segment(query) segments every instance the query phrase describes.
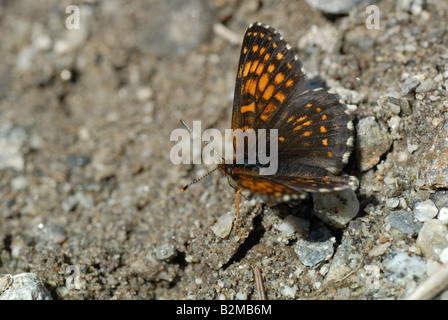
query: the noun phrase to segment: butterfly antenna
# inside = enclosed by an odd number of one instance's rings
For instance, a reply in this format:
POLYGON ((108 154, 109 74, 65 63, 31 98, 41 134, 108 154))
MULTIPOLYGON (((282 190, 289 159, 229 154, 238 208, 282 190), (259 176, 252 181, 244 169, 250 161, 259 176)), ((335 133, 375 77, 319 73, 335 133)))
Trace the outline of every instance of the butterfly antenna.
MULTIPOLYGON (((203 140, 201 136, 195 132, 188 126, 184 120, 180 119, 181 124, 187 129, 195 136, 201 140, 204 144, 208 145, 210 143, 208 142, 203 140)), ((212 147, 211 148, 215 155, 218 155, 221 159, 223 164, 225 159, 212 147)))
POLYGON ((217 167, 211 171, 207 173, 203 176, 197 179, 196 179, 183 187, 183 188, 180 189, 181 192, 183 192, 191 185, 196 183, 200 181, 218 169, 218 167, 217 167))

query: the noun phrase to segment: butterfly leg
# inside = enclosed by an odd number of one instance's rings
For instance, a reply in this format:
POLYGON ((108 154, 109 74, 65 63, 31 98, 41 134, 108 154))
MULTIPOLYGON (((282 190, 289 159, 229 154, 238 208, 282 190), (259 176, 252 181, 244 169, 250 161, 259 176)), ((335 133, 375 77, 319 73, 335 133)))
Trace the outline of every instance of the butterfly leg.
POLYGON ((236 209, 237 213, 234 226, 234 232, 236 233, 237 224, 239 215, 239 206, 241 199, 241 193, 243 189, 238 189, 236 193, 237 198, 236 199, 236 209))

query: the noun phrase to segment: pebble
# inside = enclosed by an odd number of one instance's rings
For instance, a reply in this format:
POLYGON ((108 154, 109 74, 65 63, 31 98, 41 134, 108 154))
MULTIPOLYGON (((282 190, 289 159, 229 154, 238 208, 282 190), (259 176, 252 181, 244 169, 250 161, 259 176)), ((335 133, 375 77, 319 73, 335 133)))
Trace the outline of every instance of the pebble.
POLYGON ((412 77, 405 80, 400 90, 401 95, 404 96, 405 96, 410 92, 416 88, 420 83, 420 81, 416 78, 412 77))
POLYGON ((334 249, 335 238, 331 236, 330 232, 326 227, 322 227, 312 232, 304 239, 298 240, 295 249, 294 249, 300 261, 305 265, 311 267, 315 266, 321 262, 329 259, 333 255, 334 249))
POLYGON ((52 243, 61 244, 67 237, 65 230, 65 229, 62 225, 55 223, 45 223, 47 224, 42 224, 38 226, 38 237, 42 240, 47 243, 49 242, 52 243))
POLYGON ((399 199, 395 198, 389 198, 391 199, 386 199, 385 203, 388 208, 396 208, 399 204, 399 199))
POLYGON ((435 135, 431 142, 427 147, 422 160, 421 169, 419 173, 419 178, 423 180, 426 186, 434 188, 448 188, 448 165, 447 167, 448 159, 448 120, 445 120, 445 122, 439 126, 435 135))
POLYGON ((392 136, 391 135, 384 126, 382 126, 376 121, 375 117, 371 116, 360 120, 356 126, 357 136, 357 144, 360 162, 360 169, 363 171, 367 171, 378 163, 382 155, 389 150, 393 142, 392 136))
POLYGON ((279 226, 278 229, 281 233, 283 236, 287 237, 291 236, 295 234, 299 237, 303 236, 308 233, 309 225, 310 224, 308 220, 302 219, 293 215, 288 215, 279 226))
POLYGON ((417 203, 415 207, 414 208, 414 214, 417 219, 418 220, 423 222, 423 221, 434 218, 437 214, 438 213, 438 209, 437 208, 432 200, 428 199, 428 200, 421 202, 417 203))
POLYGON ((233 223, 235 219, 235 214, 231 212, 228 212, 219 217, 219 218, 216 222, 212 227, 212 230, 216 236, 223 238, 227 237, 230 233, 232 228, 233 223))
POLYGON ((426 220, 418 236, 416 244, 419 247, 426 259, 431 259, 435 261, 438 261, 443 250, 448 247, 448 227, 439 220, 435 219, 429 219, 431 220, 426 220))
POLYGON ((371 4, 371 1, 367 0, 305 0, 310 6, 328 14, 347 14, 354 8, 358 6, 367 6, 371 4))
POLYGON ((427 79, 423 81, 422 81, 418 87, 416 88, 415 92, 418 93, 423 93, 427 92, 431 90, 434 84, 434 81, 431 79, 427 79))
POLYGON ((12 168, 18 171, 23 171, 25 165, 25 161, 23 155, 21 151, 22 145, 27 138, 27 135, 24 129, 20 127, 16 127, 11 123, 7 122, 0 125, 0 169, 12 168))
POLYGON ((448 208, 446 207, 444 207, 439 210, 439 213, 437 217, 440 221, 446 225, 448 224, 448 208))
POLYGON ((381 243, 375 246, 371 249, 369 250, 368 254, 370 258, 371 258, 383 255, 386 251, 391 245, 390 241, 385 243, 381 243))
POLYGON ((155 249, 156 258, 159 260, 168 260, 174 258, 177 254, 175 247, 171 244, 169 243, 165 243, 160 245, 155 249))
POLYGON ((0 276, 0 300, 52 300, 51 294, 46 288, 44 284, 41 280, 36 274, 32 273, 22 273, 15 275, 5 274, 0 276))
POLYGON ((384 265, 385 270, 384 270, 388 280, 394 282, 398 282, 407 283, 415 277, 418 278, 422 277, 426 271, 426 265, 423 259, 419 256, 414 255, 410 256, 407 252, 394 252, 387 255, 386 263, 384 265))
POLYGON ((422 223, 414 220, 414 216, 412 212, 408 211, 398 210, 400 211, 395 211, 390 214, 386 219, 391 226, 410 236, 417 235, 422 227, 422 223))
POLYGON ((28 180, 26 176, 25 175, 21 175, 16 177, 11 180, 11 187, 14 192, 17 192, 25 189, 28 185, 28 180))
POLYGON ((348 189, 339 192, 327 193, 312 193, 313 198, 314 214, 327 224, 337 227, 343 227, 358 214, 360 206, 355 191, 348 189))

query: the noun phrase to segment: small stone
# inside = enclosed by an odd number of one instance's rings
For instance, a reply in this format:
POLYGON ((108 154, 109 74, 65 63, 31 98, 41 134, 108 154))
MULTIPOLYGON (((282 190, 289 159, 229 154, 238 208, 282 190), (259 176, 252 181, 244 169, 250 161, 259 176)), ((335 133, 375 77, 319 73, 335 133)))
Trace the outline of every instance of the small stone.
POLYGON ((440 221, 446 225, 448 224, 448 208, 446 207, 442 207, 444 208, 441 208, 437 217, 440 221))
POLYGON ((75 209, 78 203, 78 200, 76 196, 69 196, 68 198, 63 201, 61 205, 64 212, 69 212, 75 209))
POLYGON ((402 86, 400 90, 401 95, 404 96, 405 96, 410 92, 416 88, 420 83, 420 82, 417 78, 414 77, 406 79, 402 86))
POLYGON ((36 274, 32 273, 23 273, 12 276, 13 275, 4 275, 0 276, 0 300, 52 300, 51 294, 46 288, 44 284, 40 278, 36 274))
POLYGON ((55 223, 49 223, 45 224, 39 225, 39 238, 45 242, 55 243, 59 244, 61 243, 67 238, 65 230, 63 226, 59 224, 55 223))
POLYGON ((300 261, 305 265, 311 267, 315 266, 321 262, 329 259, 333 255, 334 249, 335 238, 330 236, 331 235, 328 229, 324 227, 322 227, 312 232, 304 239, 300 239, 297 243, 295 249, 294 249, 300 261))
POLYGON ((378 163, 382 155, 389 150, 393 142, 392 137, 385 127, 377 123, 376 119, 372 116, 360 120, 356 126, 357 134, 357 141, 360 163, 360 169, 363 171, 367 171, 378 163))
POLYGON ((347 14, 354 8, 358 6, 368 6, 372 2, 368 0, 305 0, 310 6, 328 14, 347 14))
POLYGON ((223 238, 227 237, 230 234, 234 220, 235 220, 235 215, 231 212, 227 212, 221 216, 213 226, 212 229, 216 236, 223 238))
POLYGON ((422 168, 419 173, 419 178, 423 180, 426 186, 434 188, 448 188, 448 119, 444 123, 439 126, 431 144, 427 146, 422 162, 421 167, 422 168))
POLYGON ((399 200, 396 198, 391 198, 386 200, 386 206, 389 208, 396 208, 399 204, 399 200))
POLYGON ((435 219, 429 219, 431 220, 426 220, 419 234, 416 242, 423 254, 428 260, 431 259, 435 261, 438 261, 443 250, 448 247, 448 227, 439 220, 435 219))
POLYGON ((370 258, 371 258, 383 255, 386 251, 391 245, 390 241, 385 243, 381 243, 375 246, 371 249, 369 250, 368 254, 370 258))
POLYGON ((421 202, 417 203, 414 209, 414 214, 417 219, 418 220, 423 222, 423 221, 434 218, 437 214, 438 213, 438 209, 437 208, 432 200, 428 199, 428 200, 421 202))
POLYGON ((168 260, 174 258, 177 254, 176 250, 173 244, 165 243, 157 247, 155 251, 156 257, 159 260, 168 260))
POLYGON ((17 177, 16 177, 11 180, 11 187, 14 192, 16 192, 20 191, 24 189, 28 186, 28 180, 25 175, 21 175, 17 177))
POLYGON ((360 206, 355 192, 351 189, 347 189, 342 191, 329 193, 313 193, 312 196, 313 197, 314 213, 320 219, 326 223, 335 227, 343 227, 358 214, 360 206))
POLYGON ((415 92, 418 93, 423 93, 427 92, 431 90, 434 84, 434 81, 431 79, 427 79, 420 83, 420 85, 416 88, 415 92))
POLYGON ((390 214, 386 219, 392 227, 396 228, 402 232, 411 236, 418 233, 422 226, 421 222, 415 222, 412 212, 407 211, 403 211, 395 211, 390 214))
POLYGON ((308 233, 309 224, 309 220, 302 219, 293 215, 288 215, 283 221, 278 228, 278 229, 282 234, 284 236, 288 237, 296 233, 298 237, 302 236, 308 233))
POLYGON ((384 264, 385 272, 388 280, 396 283, 399 282, 405 283, 410 281, 408 280, 413 280, 414 277, 419 278, 425 274, 426 270, 426 265, 422 258, 415 255, 409 256, 409 254, 405 252, 395 252, 387 255, 386 263, 384 264))

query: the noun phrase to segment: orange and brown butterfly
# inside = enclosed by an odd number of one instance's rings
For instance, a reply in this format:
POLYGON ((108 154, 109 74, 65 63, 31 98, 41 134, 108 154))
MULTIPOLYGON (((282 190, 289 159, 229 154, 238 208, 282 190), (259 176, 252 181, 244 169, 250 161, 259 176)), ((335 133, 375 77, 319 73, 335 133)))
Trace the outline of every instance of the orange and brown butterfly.
MULTIPOLYGON (((249 26, 244 36, 237 72, 232 115, 232 129, 254 130, 256 134, 259 129, 278 129, 278 171, 272 175, 259 175, 260 164, 250 164, 224 163, 218 165, 219 170, 234 180, 237 186, 237 213, 239 209, 240 192, 244 190, 270 198, 285 201, 304 197, 307 192, 331 192, 357 188, 358 184, 356 177, 338 175, 348 161, 354 143, 353 124, 345 105, 340 102, 338 96, 323 89, 304 90, 305 76, 300 60, 280 33, 273 28, 257 21, 249 26)), ((234 148, 236 151, 236 143, 234 138, 234 148)))

